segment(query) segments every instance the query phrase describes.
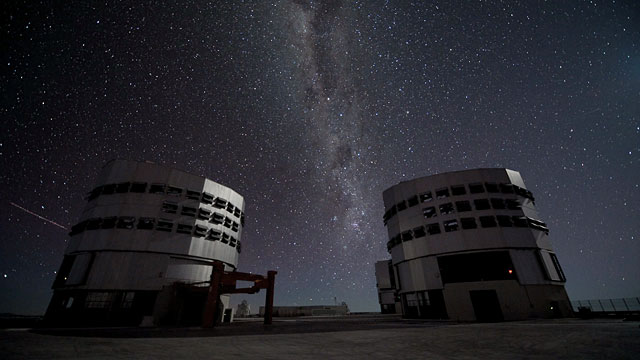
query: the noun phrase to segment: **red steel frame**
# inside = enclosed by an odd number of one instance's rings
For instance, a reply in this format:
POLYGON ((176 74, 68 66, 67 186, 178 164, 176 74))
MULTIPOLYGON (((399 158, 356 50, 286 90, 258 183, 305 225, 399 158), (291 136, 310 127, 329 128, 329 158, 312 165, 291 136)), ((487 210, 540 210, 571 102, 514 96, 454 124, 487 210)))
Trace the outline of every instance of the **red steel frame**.
POLYGON ((210 328, 216 325, 216 310, 218 306, 219 296, 223 294, 231 294, 242 293, 253 294, 258 292, 262 289, 266 289, 264 324, 268 325, 272 324, 272 317, 275 277, 278 271, 268 271, 266 277, 262 275, 238 272, 225 272, 223 263, 215 260, 213 267, 209 283, 209 290, 203 316, 202 328, 210 328), (236 281, 246 281, 255 283, 252 287, 244 288, 236 288, 236 281))

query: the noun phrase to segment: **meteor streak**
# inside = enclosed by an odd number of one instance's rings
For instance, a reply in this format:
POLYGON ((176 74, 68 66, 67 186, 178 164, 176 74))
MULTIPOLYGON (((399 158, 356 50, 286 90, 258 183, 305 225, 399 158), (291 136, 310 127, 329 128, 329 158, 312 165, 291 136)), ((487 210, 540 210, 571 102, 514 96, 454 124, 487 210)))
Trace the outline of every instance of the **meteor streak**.
POLYGON ((20 209, 47 222, 68 231, 66 227, 55 222, 29 210, 16 204, 12 202, 9 204, 20 209))

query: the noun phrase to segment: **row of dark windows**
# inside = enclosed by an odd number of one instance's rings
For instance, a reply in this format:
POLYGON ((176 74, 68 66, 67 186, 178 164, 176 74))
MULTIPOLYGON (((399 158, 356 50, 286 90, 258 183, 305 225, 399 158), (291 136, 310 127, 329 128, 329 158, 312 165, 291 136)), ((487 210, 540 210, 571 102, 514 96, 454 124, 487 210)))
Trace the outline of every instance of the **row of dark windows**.
POLYGON ((220 213, 203 208, 188 206, 179 206, 178 203, 170 201, 164 201, 162 205, 162 211, 166 213, 175 214, 181 213, 179 215, 192 217, 218 225, 223 225, 235 232, 238 232, 239 228, 239 224, 231 218, 220 213))
POLYGON ((490 198, 492 199, 476 199, 471 202, 467 200, 457 201, 453 203, 448 203, 440 204, 437 209, 436 206, 427 207, 423 208, 423 214, 425 218, 437 217, 439 209, 440 215, 446 215, 458 212, 465 212, 472 211, 474 207, 477 210, 485 210, 492 209, 502 210, 506 209, 511 210, 521 210, 521 203, 516 199, 490 198))
POLYGON ((95 218, 88 219, 73 226, 69 235, 73 236, 89 230, 110 229, 116 228, 121 229, 155 230, 165 232, 171 232, 175 230, 176 233, 188 235, 195 237, 201 237, 211 241, 220 241, 223 243, 236 248, 239 253, 241 250, 240 241, 233 236, 224 231, 197 224, 174 223, 173 221, 168 219, 143 217, 138 218, 130 216, 122 216, 118 217, 112 216, 113 217, 95 218))
POLYGON ((244 214, 239 207, 235 206, 230 202, 225 199, 220 197, 216 197, 210 193, 191 190, 165 184, 154 183, 150 185, 144 182, 123 182, 125 183, 101 185, 92 190, 88 195, 87 200, 90 201, 102 195, 108 195, 122 193, 144 193, 165 195, 180 197, 184 196, 188 199, 197 200, 204 204, 210 205, 216 208, 225 210, 236 217, 240 219, 244 222, 244 214))
POLYGON ((511 227, 524 228, 531 228, 542 231, 548 234, 549 230, 544 222, 524 216, 496 215, 498 216, 489 215, 487 216, 481 216, 477 218, 471 217, 466 217, 458 219, 453 219, 442 222, 442 228, 438 222, 416 227, 416 228, 404 231, 391 238, 387 243, 387 247, 389 251, 395 246, 403 242, 409 241, 429 235, 436 235, 445 232, 451 232, 461 230, 470 230, 480 228, 511 227))
POLYGON ((403 211, 411 207, 437 199, 442 199, 454 196, 458 196, 468 194, 493 193, 516 194, 534 201, 534 197, 530 191, 513 184, 500 183, 500 184, 487 182, 483 183, 480 182, 468 184, 468 193, 467 187, 463 184, 440 188, 433 191, 427 191, 413 196, 405 200, 399 202, 386 211, 383 217, 386 226, 387 221, 399 212, 403 211))
POLYGON ((440 274, 443 284, 451 283, 489 281, 500 280, 517 280, 512 260, 508 251, 485 251, 487 252, 472 253, 442 256, 437 257, 440 274))

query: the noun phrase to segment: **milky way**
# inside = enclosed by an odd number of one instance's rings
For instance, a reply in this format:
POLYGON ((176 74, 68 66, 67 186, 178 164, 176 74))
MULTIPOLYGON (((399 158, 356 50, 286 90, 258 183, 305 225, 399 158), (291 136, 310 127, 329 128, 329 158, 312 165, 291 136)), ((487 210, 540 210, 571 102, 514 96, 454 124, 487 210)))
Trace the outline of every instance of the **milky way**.
MULTIPOLYGON (((566 287, 572 300, 640 295, 639 205, 640 201, 640 10, 636 1, 491 2, 359 1, 310 1, 294 0, 170 4, 155 1, 97 4, 70 1, 61 3, 26 1, 3 6, 0 87, 0 201, 0 312, 43 313, 68 239, 67 232, 10 204, 15 203, 67 228, 76 222, 101 166, 112 158, 154 161, 207 177, 233 188, 245 197, 247 208, 239 270, 257 272, 278 270, 275 303, 281 305, 329 304, 345 300, 353 311, 378 310, 373 263, 389 257, 386 248, 387 234, 382 222, 382 191, 398 182, 435 173, 481 167, 507 167, 521 172, 550 231, 551 240, 568 279, 566 287)), ((248 297, 255 311, 263 297, 248 297)))

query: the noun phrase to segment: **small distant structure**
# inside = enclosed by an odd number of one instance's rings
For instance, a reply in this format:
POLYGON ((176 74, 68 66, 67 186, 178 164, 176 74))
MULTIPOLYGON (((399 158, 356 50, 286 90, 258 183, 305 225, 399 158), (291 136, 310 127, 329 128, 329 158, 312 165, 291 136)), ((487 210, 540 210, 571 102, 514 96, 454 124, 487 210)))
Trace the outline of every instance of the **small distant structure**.
POLYGON ((396 287, 395 277, 393 273, 393 266, 391 260, 376 261, 375 268, 375 272, 377 283, 378 296, 380 307, 380 312, 383 314, 391 314, 402 313, 400 298, 397 292, 396 287))
MULTIPOLYGON (((349 314, 349 310, 348 305, 343 301, 340 305, 328 305, 306 306, 273 306, 273 317, 288 317, 311 316, 340 316, 349 314)), ((265 311, 265 307, 261 306, 259 310, 260 316, 264 316, 265 311)))
POLYGON ((242 300, 242 302, 241 303, 237 305, 236 316, 237 317, 248 317, 251 315, 251 311, 250 306, 246 300, 242 300))

